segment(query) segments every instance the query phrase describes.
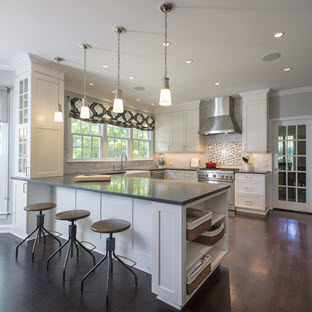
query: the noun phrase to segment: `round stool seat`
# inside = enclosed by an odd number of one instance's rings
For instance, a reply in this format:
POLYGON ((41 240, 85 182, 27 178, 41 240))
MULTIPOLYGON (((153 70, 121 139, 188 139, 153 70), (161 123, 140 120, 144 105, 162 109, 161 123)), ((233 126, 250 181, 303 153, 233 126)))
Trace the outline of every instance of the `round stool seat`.
POLYGON ((56 204, 54 203, 35 203, 37 204, 32 204, 28 205, 25 207, 24 208, 25 211, 39 211, 52 209, 56 207, 56 204))
POLYGON ((130 228, 131 224, 130 222, 124 220, 118 219, 108 219, 100 221, 99 221, 93 224, 92 224, 91 228, 94 232, 103 233, 116 233, 125 231, 130 228))
POLYGON ((69 211, 64 211, 56 214, 55 217, 55 218, 59 220, 74 221, 76 220, 85 218, 89 216, 90 214, 90 212, 86 210, 67 210, 69 211))

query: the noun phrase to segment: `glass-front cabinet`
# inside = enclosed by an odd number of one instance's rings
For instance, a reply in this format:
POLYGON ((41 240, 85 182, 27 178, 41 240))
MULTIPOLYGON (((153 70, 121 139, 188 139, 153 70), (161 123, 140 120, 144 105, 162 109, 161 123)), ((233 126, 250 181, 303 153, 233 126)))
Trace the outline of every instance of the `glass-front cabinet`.
POLYGON ((30 88, 30 77, 26 76, 21 76, 16 85, 17 87, 17 92, 18 102, 16 118, 17 141, 17 157, 16 172, 18 176, 29 176, 30 162, 30 157, 29 153, 30 147, 30 88))

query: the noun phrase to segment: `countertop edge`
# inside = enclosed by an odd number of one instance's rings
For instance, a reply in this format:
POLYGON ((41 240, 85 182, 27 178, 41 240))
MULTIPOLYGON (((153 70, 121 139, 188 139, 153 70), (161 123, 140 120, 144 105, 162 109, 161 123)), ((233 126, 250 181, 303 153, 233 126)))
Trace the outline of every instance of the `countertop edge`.
POLYGON ((243 173, 244 174, 267 174, 272 172, 270 171, 236 171, 235 174, 243 173))
POLYGON ((76 186, 56 183, 43 181, 39 181, 34 179, 30 179, 25 177, 9 177, 14 180, 24 181, 28 183, 41 184, 45 184, 47 185, 63 187, 73 189, 78 189, 83 191, 87 191, 99 193, 132 198, 143 200, 151 201, 170 204, 182 206, 196 201, 201 199, 212 195, 223 191, 231 187, 230 186, 230 185, 225 186, 219 190, 211 191, 208 193, 194 197, 194 198, 180 202, 180 201, 161 199, 130 194, 120 193, 108 191, 99 190, 87 188, 76 186))

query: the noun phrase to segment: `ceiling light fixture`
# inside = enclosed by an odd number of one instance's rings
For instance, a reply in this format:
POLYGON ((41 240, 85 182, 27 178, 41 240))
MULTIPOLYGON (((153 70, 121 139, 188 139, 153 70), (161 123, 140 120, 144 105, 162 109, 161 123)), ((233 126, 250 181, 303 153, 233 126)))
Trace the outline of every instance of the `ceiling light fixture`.
POLYGON ((136 78, 132 76, 129 76, 130 81, 131 80, 134 80, 136 78))
POLYGON ((138 97, 137 101, 139 102, 140 100, 138 97))
POLYGON ((108 68, 108 65, 107 64, 103 64, 102 67, 104 68, 108 68))
POLYGON ((275 38, 280 38, 286 34, 283 32, 276 32, 274 35, 275 38))
POLYGON ((167 41, 165 41, 164 43, 163 41, 163 46, 167 46, 167 47, 171 45, 171 42, 167 41))
POLYGON ((115 90, 112 90, 112 93, 115 93, 115 90))
POLYGON ((61 57, 56 57, 54 58, 58 63, 58 97, 55 114, 54 117, 54 122, 63 122, 63 116, 62 107, 60 103, 60 89, 59 66, 60 62, 62 62, 65 60, 61 57))
MULTIPOLYGON (((164 106, 169 106, 172 104, 171 97, 171 92, 169 84, 169 79, 167 76, 167 44, 165 44, 164 47, 164 77, 162 80, 162 88, 161 86, 159 105, 164 106)), ((171 3, 163 3, 160 8, 163 13, 165 13, 165 24, 164 43, 168 43, 167 36, 167 31, 168 27, 167 20, 167 15, 173 8, 173 4, 171 3)))
POLYGON ((94 84, 90 82, 89 85, 89 86, 93 86, 94 84))
POLYGON ((86 84, 87 68, 86 70, 87 64, 87 57, 86 52, 87 54, 87 49, 90 49, 91 47, 90 45, 86 44, 81 44, 80 47, 84 49, 84 96, 82 100, 82 104, 81 108, 80 117, 82 119, 90 119, 90 111, 89 107, 87 103, 86 96, 86 84))
POLYGON ((218 86, 222 83, 219 82, 215 82, 215 85, 218 86))
POLYGON ((189 64, 193 63, 193 60, 191 59, 189 59, 185 61, 188 65, 189 64))
POLYGON ((122 27, 115 27, 114 31, 117 33, 118 37, 117 47, 118 53, 118 61, 117 80, 117 88, 115 92, 115 96, 113 108, 113 112, 117 113, 121 113, 124 111, 123 100, 122 91, 120 88, 120 34, 126 31, 126 29, 122 27))
POLYGON ((154 104, 155 103, 151 103, 152 107, 154 104))
POLYGON ((289 67, 286 67, 288 68, 284 68, 285 73, 286 72, 291 70, 293 68, 289 67))

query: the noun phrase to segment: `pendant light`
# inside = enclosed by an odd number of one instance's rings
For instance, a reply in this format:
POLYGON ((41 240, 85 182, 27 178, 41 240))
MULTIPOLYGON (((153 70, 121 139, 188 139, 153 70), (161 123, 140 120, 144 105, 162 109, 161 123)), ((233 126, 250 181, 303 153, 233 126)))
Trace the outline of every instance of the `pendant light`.
POLYGON ((167 41, 168 43, 167 36, 167 27, 168 29, 167 20, 167 15, 173 8, 173 4, 171 3, 163 3, 160 8, 163 13, 165 13, 165 31, 164 50, 164 77, 162 80, 162 88, 161 86, 159 105, 164 106, 169 106, 172 104, 171 97, 171 92, 169 84, 169 79, 167 76, 167 48, 168 46, 167 41))
POLYGON ((87 60, 86 56, 87 50, 91 48, 91 46, 87 44, 81 44, 80 47, 84 49, 84 96, 82 100, 82 104, 81 108, 80 117, 82 119, 90 119, 90 111, 89 107, 87 103, 86 96, 86 81, 87 69, 86 71, 87 64, 87 60))
POLYGON ((113 112, 116 113, 121 113, 124 111, 123 100, 122 91, 120 88, 120 37, 121 33, 125 32, 127 30, 123 27, 115 27, 114 31, 117 33, 118 37, 117 49, 118 51, 118 60, 117 79, 117 88, 115 92, 115 96, 113 108, 113 112))
POLYGON ((63 116, 62 107, 60 103, 60 85, 59 70, 59 66, 60 62, 62 62, 65 60, 61 57, 57 57, 53 58, 58 62, 58 101, 56 107, 56 109, 54 117, 54 122, 63 122, 63 116))

